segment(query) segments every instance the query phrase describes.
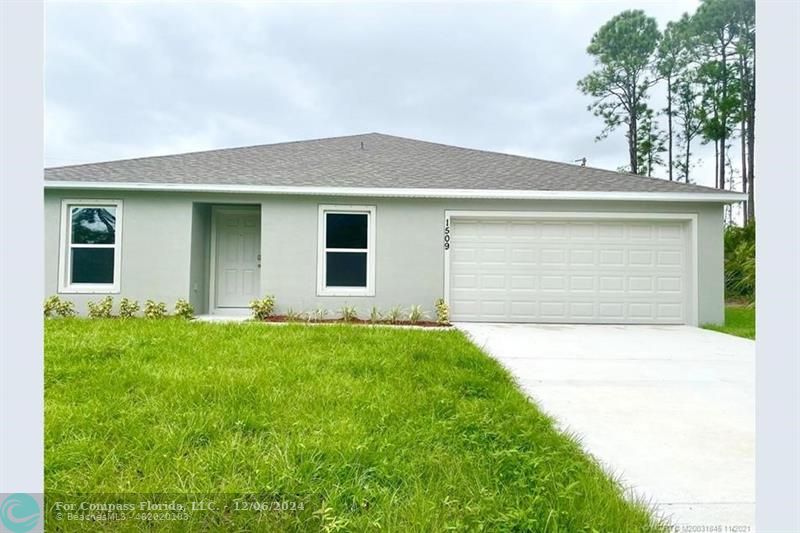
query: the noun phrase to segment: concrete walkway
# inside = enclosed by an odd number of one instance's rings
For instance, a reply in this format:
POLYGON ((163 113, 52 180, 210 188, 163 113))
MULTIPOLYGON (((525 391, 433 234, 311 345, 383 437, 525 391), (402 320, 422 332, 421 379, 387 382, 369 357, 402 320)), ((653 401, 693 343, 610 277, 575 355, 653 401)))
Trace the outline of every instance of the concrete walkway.
POLYGON ((619 476, 633 494, 649 500, 677 526, 723 526, 751 526, 738 531, 754 531, 754 341, 686 326, 519 325, 461 323, 456 325, 511 371, 524 391, 547 413, 554 417, 563 429, 579 435, 584 446, 610 472, 619 476))

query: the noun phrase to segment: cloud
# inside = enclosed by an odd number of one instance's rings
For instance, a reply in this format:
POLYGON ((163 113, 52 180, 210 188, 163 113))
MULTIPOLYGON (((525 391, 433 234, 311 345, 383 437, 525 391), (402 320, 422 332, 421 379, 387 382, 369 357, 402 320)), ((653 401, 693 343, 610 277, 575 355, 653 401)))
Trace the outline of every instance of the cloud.
MULTIPOLYGON (((591 165, 614 169, 625 163, 627 152, 622 130, 599 144, 593 140, 603 125, 585 109, 590 100, 578 92, 575 82, 592 69, 592 60, 584 51, 594 31, 615 13, 641 5, 632 1, 608 2, 490 3, 295 3, 186 4, 128 3, 48 4, 46 43, 46 157, 48 165, 64 164, 377 131, 459 145, 565 161, 587 156, 591 165)), ((644 9, 658 19, 660 26, 697 6, 694 0, 645 4, 644 9)))

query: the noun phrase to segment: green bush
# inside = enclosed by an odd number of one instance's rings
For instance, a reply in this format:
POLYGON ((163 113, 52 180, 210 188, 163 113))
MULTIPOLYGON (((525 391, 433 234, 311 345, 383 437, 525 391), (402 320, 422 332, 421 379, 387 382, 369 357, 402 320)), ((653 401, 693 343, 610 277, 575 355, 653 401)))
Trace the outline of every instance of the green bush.
POLYGON ((403 310, 399 305, 394 307, 390 308, 387 312, 385 316, 389 323, 395 324, 401 321, 403 316, 403 310))
POLYGON ((380 322, 382 319, 382 315, 379 309, 375 306, 373 306, 370 311, 369 316, 369 318, 370 322, 374 324, 380 322))
POLYGON ((309 313, 308 317, 309 321, 314 322, 319 322, 324 321, 328 314, 328 311, 322 307, 318 307, 315 311, 309 313))
POLYGON ((44 303, 44 317, 47 318, 51 317, 56 313, 60 303, 60 299, 56 294, 47 298, 44 303))
POLYGON ((343 322, 352 322, 358 319, 358 313, 356 307, 344 305, 340 310, 340 316, 343 322))
POLYGON ((286 321, 291 322, 300 322, 304 320, 304 314, 300 311, 296 311, 292 308, 288 308, 286 312, 285 317, 286 321))
POLYGON ((111 296, 107 296, 97 302, 93 301, 88 301, 88 314, 90 318, 111 318, 113 307, 113 299, 111 296))
POLYGON ((253 318, 257 320, 264 320, 273 314, 275 303, 275 297, 271 295, 267 295, 260 299, 251 301, 249 306, 252 312, 253 318))
POLYGON ((437 319, 437 323, 444 325, 449 324, 449 306, 445 302, 443 298, 438 298, 435 302, 435 306, 437 319))
POLYGON ((57 315, 63 317, 71 317, 76 315, 75 307, 73 302, 66 300, 61 300, 59 296, 55 295, 47 298, 44 303, 44 317, 50 317, 57 315))
POLYGON ((755 237, 755 223, 743 227, 728 226, 725 231, 724 241, 725 261, 725 279, 726 299, 741 299, 754 303, 755 297, 755 252, 756 248, 755 237))
POLYGON ((175 316, 183 318, 187 320, 191 320, 194 316, 194 309, 192 305, 186 300, 181 298, 177 300, 175 305, 174 312, 175 316))
POLYGON ((62 317, 72 317, 77 314, 75 309, 74 302, 66 300, 61 300, 58 304, 56 311, 57 314, 62 317))
POLYGON ((140 310, 140 306, 138 301, 129 299, 123 297, 120 302, 119 307, 119 316, 122 318, 130 318, 134 317, 136 313, 140 310))
POLYGON ((420 305, 412 305, 409 310, 408 317, 409 322, 415 324, 428 317, 420 305))
POLYGON ((167 314, 167 310, 165 302, 157 302, 148 299, 145 303, 144 310, 144 317, 151 319, 157 319, 164 318, 167 314))

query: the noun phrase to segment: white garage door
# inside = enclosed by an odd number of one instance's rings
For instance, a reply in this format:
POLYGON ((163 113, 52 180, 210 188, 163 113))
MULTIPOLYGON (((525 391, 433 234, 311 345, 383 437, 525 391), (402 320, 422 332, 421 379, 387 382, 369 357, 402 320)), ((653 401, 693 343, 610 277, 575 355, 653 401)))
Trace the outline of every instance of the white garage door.
POLYGON ((677 324, 689 322, 691 285, 688 222, 680 220, 575 220, 488 219, 452 218, 450 226, 449 280, 449 298, 452 321, 550 322, 557 323, 654 323, 677 324))

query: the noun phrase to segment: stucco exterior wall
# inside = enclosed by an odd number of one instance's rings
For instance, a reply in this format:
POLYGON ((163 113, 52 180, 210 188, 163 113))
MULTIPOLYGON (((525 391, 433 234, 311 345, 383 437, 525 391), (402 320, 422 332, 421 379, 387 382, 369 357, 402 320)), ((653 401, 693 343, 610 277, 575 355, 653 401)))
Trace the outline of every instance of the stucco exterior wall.
MULTIPOLYGON (((93 198, 123 200, 121 228, 118 237, 121 248, 120 293, 111 295, 117 300, 123 296, 139 300, 142 305, 146 299, 165 301, 170 309, 177 298, 189 298, 189 283, 192 211, 192 202, 187 199, 171 195, 147 195, 74 191, 64 192, 47 191, 45 195, 45 295, 58 294, 58 276, 60 256, 61 221, 61 199, 89 199, 93 198)), ((85 313, 87 301, 101 299, 105 294, 59 294, 64 298, 74 301, 78 312, 85 313)))
MULTIPOLYGON (((261 293, 275 295, 279 310, 311 311, 320 306, 333 312, 345 304, 356 306, 364 315, 374 305, 384 310, 397 305, 405 307, 419 303, 431 312, 434 300, 444 294, 443 226, 445 210, 560 211, 666 213, 696 214, 698 222, 698 323, 721 323, 724 316, 723 247, 722 204, 689 203, 532 200, 493 200, 317 197, 306 196, 132 192, 62 191, 50 189, 45 193, 46 294, 57 294, 61 200, 83 198, 123 199, 121 289, 115 298, 125 296, 143 301, 148 298, 165 301, 171 307, 178 298, 188 298, 199 312, 205 312, 208 292, 210 220, 208 207, 213 204, 253 204, 261 206, 261 293), (317 296, 318 208, 320 204, 347 205, 368 205, 376 207, 376 266, 375 297, 345 297, 317 296)), ((84 312, 86 302, 103 296, 68 294, 80 311, 84 312)))

